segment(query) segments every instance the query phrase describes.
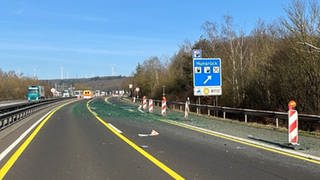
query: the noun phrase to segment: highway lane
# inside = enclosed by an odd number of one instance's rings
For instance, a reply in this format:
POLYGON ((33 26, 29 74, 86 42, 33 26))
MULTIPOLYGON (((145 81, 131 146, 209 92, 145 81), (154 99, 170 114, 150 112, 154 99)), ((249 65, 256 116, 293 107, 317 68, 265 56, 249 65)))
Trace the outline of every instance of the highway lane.
MULTIPOLYGON (((180 175, 188 179, 320 179, 320 166, 318 165, 237 143, 172 125, 152 119, 147 115, 139 112, 130 112, 115 106, 106 104, 103 100, 97 100, 90 105, 104 120, 121 130, 123 135, 139 146, 180 175), (160 133, 158 136, 141 137, 137 134, 147 134, 154 130, 160 133)), ((172 179, 169 175, 110 131, 88 112, 85 101, 81 101, 66 106, 54 114, 43 127, 7 173, 4 179, 172 179)), ((112 102, 117 103, 116 99, 112 102)))
POLYGON ((86 104, 82 102, 68 105, 55 113, 47 122, 39 132, 30 144, 21 155, 6 175, 4 179, 169 179, 169 176, 135 151, 109 131, 104 128, 86 109, 86 104))
MULTIPOLYGON (((65 101, 61 101, 46 105, 42 107, 37 111, 11 125, 6 128, 1 130, 0 133, 0 152, 3 152, 7 146, 8 147, 13 142, 17 139, 18 139, 20 135, 24 132, 38 120, 53 109, 67 102, 74 101, 72 100, 63 100, 65 101)), ((0 164, 1 166, 1 161, 0 164)))
MULTIPOLYGON (((165 161, 168 166, 178 171, 187 179, 319 179, 320 175, 320 165, 303 161, 271 152, 230 141, 168 124, 162 122, 146 119, 150 117, 146 114, 141 114, 137 117, 131 116, 126 116, 126 112, 112 113, 118 108, 109 105, 101 109, 111 109, 111 114, 105 119, 123 132, 128 137, 138 144, 148 146, 147 151, 154 155, 159 159, 165 161), (160 136, 150 137, 139 137, 138 133, 150 133, 153 129, 160 133, 160 136)), ((99 110, 97 105, 93 104, 92 105, 99 114, 99 110)), ((114 98, 112 103, 117 103, 114 98)))

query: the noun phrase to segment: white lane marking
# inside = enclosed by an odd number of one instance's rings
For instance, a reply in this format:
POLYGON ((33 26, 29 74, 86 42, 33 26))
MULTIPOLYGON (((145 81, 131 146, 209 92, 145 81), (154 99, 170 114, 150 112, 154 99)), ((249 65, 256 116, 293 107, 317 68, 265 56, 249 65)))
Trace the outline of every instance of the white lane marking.
POLYGON ((143 137, 152 136, 156 136, 160 134, 156 131, 154 130, 152 130, 150 134, 138 134, 138 136, 143 137))
POLYGON ((145 113, 144 112, 142 109, 141 111, 142 105, 139 105, 138 109, 141 113, 145 113))
POLYGON ((33 129, 46 117, 54 110, 52 110, 50 111, 42 117, 30 127, 23 133, 9 146, 0 154, 0 161, 2 161, 2 159, 6 157, 10 152, 11 151, 16 147, 14 146, 17 146, 32 130, 33 129))
POLYGON ((111 127, 119 133, 122 134, 123 132, 114 126, 110 123, 108 123, 111 127))

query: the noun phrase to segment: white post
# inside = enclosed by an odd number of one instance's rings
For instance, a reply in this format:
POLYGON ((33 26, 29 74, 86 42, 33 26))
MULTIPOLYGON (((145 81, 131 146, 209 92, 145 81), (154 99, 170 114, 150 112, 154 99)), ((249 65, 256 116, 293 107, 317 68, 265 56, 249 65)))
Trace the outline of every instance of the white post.
POLYGON ((190 111, 189 107, 190 101, 189 97, 188 97, 186 102, 185 105, 185 111, 184 118, 187 119, 188 117, 188 115, 190 111))

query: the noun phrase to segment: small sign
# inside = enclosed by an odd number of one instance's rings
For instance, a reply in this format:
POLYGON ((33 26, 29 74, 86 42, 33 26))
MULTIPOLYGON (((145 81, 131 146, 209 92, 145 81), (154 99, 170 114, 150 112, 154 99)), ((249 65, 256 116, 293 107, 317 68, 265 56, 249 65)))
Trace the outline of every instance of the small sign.
POLYGON ((202 50, 200 49, 193 49, 192 52, 192 57, 195 58, 201 58, 202 56, 202 50))

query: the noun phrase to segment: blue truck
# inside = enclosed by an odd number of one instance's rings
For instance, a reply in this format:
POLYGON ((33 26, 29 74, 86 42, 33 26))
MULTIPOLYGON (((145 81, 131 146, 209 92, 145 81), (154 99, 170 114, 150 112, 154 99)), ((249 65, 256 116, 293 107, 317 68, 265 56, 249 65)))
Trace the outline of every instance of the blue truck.
POLYGON ((44 87, 42 86, 36 85, 32 85, 34 86, 28 86, 27 98, 29 102, 32 101, 37 101, 43 99, 45 99, 45 94, 44 87))

